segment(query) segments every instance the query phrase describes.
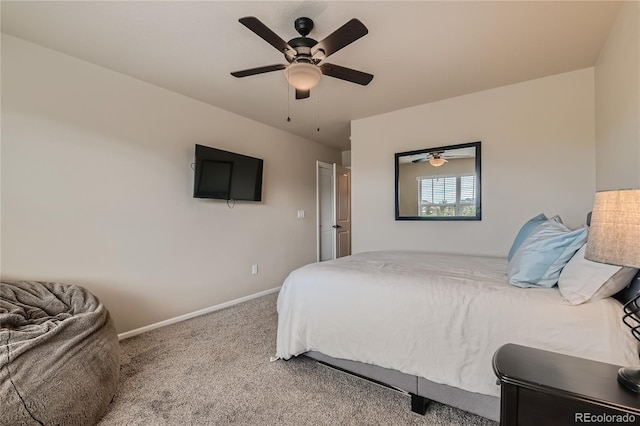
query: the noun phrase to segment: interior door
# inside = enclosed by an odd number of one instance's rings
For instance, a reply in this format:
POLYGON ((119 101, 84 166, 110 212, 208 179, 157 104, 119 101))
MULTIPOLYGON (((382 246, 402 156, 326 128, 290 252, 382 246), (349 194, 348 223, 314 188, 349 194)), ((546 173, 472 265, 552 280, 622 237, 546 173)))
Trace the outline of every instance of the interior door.
POLYGON ((334 162, 333 167, 333 173, 335 188, 335 222, 334 227, 335 231, 335 249, 336 257, 343 257, 351 254, 351 184, 351 173, 348 169, 338 166, 334 162))

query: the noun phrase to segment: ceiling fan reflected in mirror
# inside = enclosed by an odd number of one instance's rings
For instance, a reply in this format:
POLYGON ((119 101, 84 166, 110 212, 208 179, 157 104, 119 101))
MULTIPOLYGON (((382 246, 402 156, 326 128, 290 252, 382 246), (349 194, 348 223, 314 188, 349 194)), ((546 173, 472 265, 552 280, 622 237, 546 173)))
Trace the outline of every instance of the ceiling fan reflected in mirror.
POLYGON ((431 152, 421 156, 412 160, 412 163, 419 163, 427 161, 434 167, 439 167, 445 164, 448 160, 444 158, 445 156, 444 151, 437 152, 431 152))
POLYGON ((314 24, 310 18, 302 17, 295 20, 294 27, 300 36, 286 42, 255 17, 239 18, 240 22, 283 54, 288 64, 276 64, 232 72, 233 76, 239 78, 280 70, 284 70, 285 76, 289 84, 296 89, 296 99, 309 98, 310 89, 316 86, 324 75, 366 86, 373 79, 374 75, 329 63, 323 62, 327 57, 357 40, 368 33, 367 28, 357 19, 352 19, 325 38, 319 42, 307 36, 313 28, 314 24))

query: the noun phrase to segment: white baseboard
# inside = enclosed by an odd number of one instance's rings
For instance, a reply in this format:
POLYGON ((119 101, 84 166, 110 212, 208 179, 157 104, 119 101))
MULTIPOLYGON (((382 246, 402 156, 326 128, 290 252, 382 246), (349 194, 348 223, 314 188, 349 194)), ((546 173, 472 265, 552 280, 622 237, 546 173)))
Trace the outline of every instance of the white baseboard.
POLYGON ((189 313, 165 320, 136 329, 119 334, 118 335, 118 340, 121 340, 159 328, 186 320, 225 308, 253 299, 279 291, 280 287, 281 286, 274 288, 250 295, 236 299, 220 304, 189 313))

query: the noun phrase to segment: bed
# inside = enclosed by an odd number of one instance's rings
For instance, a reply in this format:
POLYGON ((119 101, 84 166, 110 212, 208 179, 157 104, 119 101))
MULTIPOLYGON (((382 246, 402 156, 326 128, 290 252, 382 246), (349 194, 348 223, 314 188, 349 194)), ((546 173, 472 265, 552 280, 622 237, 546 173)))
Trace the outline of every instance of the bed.
POLYGON ((508 260, 503 258, 400 251, 361 253, 331 261, 307 265, 292 272, 284 282, 278 298, 277 357, 284 359, 305 355, 411 394, 412 410, 422 412, 428 400, 435 400, 495 420, 499 420, 499 388, 491 366, 494 352, 505 343, 514 343, 620 365, 638 365, 638 344, 621 321, 623 304, 611 297, 575 306, 568 304, 557 288, 521 288, 507 283, 508 260))

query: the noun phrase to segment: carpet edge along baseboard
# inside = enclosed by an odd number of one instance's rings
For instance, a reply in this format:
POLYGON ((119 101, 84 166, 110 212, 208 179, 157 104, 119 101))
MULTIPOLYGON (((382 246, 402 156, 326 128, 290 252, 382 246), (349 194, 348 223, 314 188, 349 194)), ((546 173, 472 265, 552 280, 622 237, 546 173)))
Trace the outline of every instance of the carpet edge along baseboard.
POLYGON ((122 340, 156 329, 193 318, 238 304, 256 298, 279 291, 280 286, 266 290, 226 302, 216 305, 178 316, 145 326, 132 330, 118 334, 118 340, 122 340))

